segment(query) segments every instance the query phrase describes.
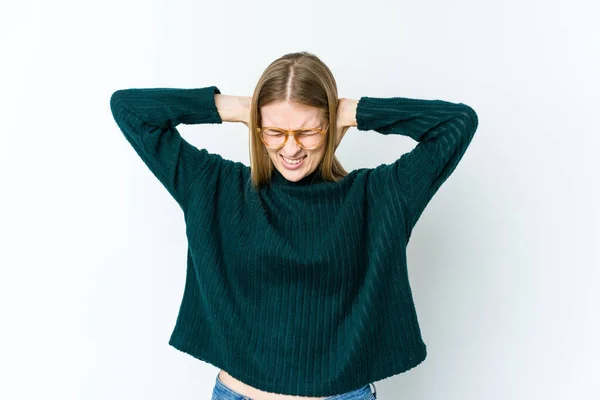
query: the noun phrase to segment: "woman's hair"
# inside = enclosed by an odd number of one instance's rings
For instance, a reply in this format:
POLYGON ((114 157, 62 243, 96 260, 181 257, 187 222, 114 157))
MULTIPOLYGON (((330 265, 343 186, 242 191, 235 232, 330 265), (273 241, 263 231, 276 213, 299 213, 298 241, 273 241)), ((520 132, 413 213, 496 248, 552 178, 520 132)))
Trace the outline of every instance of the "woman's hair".
POLYGON ((272 62, 264 71, 257 84, 251 101, 249 118, 251 179, 254 187, 260 187, 270 181, 274 166, 264 145, 260 139, 257 129, 261 122, 259 109, 269 103, 287 100, 294 103, 315 107, 323 111, 329 122, 328 130, 324 140, 325 152, 322 160, 317 168, 318 172, 325 181, 337 181, 348 174, 334 155, 335 147, 336 117, 338 102, 337 86, 333 75, 328 67, 316 56, 307 52, 296 52, 287 54, 272 62))

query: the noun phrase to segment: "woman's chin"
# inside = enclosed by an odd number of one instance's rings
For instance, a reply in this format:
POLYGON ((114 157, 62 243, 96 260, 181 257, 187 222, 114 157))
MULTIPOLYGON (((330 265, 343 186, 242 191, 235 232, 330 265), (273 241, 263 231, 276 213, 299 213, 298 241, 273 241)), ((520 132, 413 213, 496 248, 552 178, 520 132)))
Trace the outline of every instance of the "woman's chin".
POLYGON ((287 180, 295 182, 300 180, 305 175, 299 170, 290 171, 283 168, 282 169, 283 171, 279 170, 282 174, 287 180))
POLYGON ((299 168, 295 169, 289 169, 285 166, 284 165, 280 165, 278 169, 279 169, 279 171, 287 180, 295 182, 300 180, 305 176, 307 175, 306 170, 304 166, 300 166, 299 168))

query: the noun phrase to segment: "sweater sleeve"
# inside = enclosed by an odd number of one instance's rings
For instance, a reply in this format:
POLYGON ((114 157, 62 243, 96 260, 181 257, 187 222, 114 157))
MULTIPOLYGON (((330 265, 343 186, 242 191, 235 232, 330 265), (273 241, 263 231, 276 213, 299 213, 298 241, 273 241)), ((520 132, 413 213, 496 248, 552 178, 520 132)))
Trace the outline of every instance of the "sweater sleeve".
POLYGON ((357 129, 362 131, 373 130, 385 135, 396 134, 408 136, 419 143, 409 152, 402 154, 394 163, 382 165, 374 170, 373 177, 384 191, 396 193, 396 198, 400 201, 405 223, 405 232, 407 239, 426 206, 440 187, 455 169, 470 143, 478 126, 478 116, 472 108, 462 103, 455 103, 439 100, 426 100, 397 97, 389 98, 361 97, 358 103, 356 113, 357 129))
POLYGON ((199 149, 183 139, 176 128, 177 124, 221 124, 222 120, 215 103, 214 95, 221 93, 216 86, 189 89, 163 88, 120 89, 113 93, 110 99, 110 105, 113 117, 124 135, 139 156, 182 208, 189 188, 196 178, 217 166, 223 160, 219 155, 210 153, 205 149, 199 149))

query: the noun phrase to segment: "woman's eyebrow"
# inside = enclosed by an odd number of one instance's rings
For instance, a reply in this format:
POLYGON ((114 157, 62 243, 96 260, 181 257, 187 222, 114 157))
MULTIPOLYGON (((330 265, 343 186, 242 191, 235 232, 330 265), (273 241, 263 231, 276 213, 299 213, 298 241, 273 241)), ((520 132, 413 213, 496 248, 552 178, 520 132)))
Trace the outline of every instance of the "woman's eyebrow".
POLYGON ((319 126, 319 122, 306 122, 302 124, 296 129, 305 128, 311 128, 319 126))

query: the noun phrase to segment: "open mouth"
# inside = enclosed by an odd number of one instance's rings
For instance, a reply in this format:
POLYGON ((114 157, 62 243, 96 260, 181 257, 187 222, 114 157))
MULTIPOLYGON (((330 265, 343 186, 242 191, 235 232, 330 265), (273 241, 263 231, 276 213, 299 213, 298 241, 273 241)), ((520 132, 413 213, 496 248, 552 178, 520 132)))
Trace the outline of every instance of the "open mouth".
POLYGON ((299 159, 294 160, 292 159, 287 159, 283 156, 281 154, 281 158, 283 163, 286 168, 291 169, 295 169, 302 165, 306 156, 303 157, 299 159))

